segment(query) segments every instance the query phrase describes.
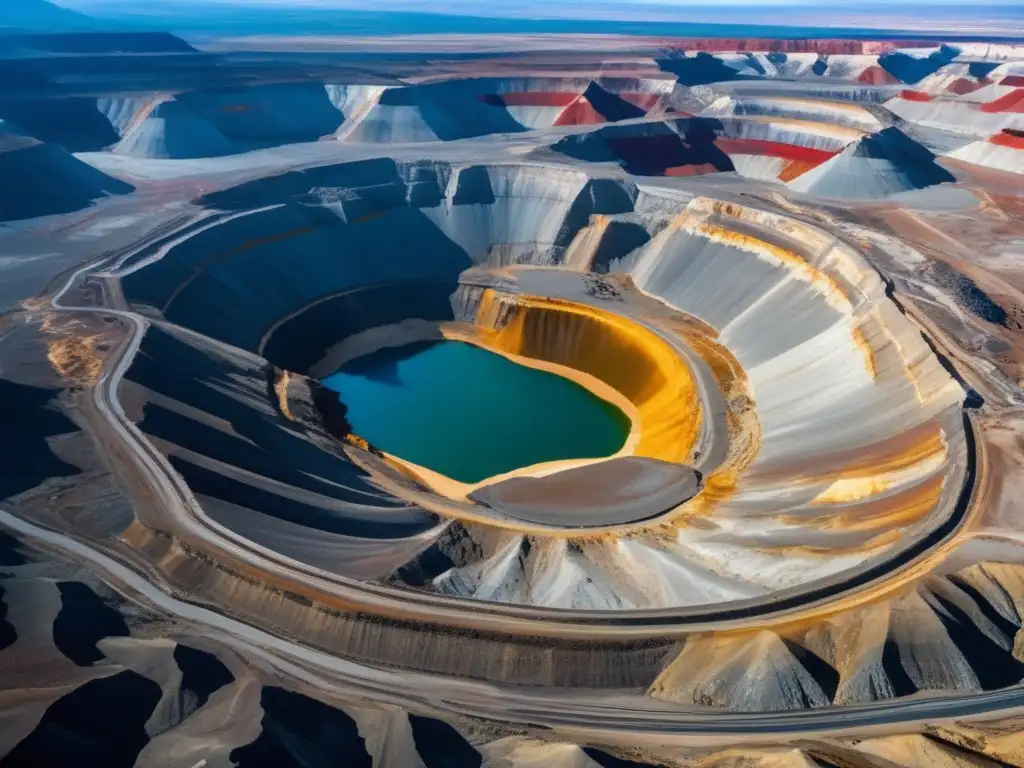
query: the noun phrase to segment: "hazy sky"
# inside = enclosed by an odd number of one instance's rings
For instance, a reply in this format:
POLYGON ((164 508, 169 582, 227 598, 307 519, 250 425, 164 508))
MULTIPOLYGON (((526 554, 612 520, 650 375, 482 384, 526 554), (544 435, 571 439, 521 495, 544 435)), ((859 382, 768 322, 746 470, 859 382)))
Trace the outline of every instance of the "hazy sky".
POLYGON ((506 19, 652 23, 665 22, 780 25, 795 24, 805 26, 909 29, 930 28, 951 31, 1003 30, 1019 29, 1024 17, 1024 0, 980 0, 974 3, 963 0, 441 0, 238 0, 50 0, 61 6, 106 18, 131 17, 175 17, 208 16, 230 8, 289 11, 338 10, 421 12, 506 19), (749 13, 722 14, 722 6, 745 6, 751 9, 749 13))
POLYGON ((49 0, 54 3, 112 23, 128 23, 171 31, 184 36, 210 34, 315 34, 366 35, 401 34, 499 33, 540 33, 565 28, 601 34, 662 34, 658 30, 685 25, 724 25, 733 29, 770 27, 828 30, 897 30, 938 35, 1024 35, 1024 0, 980 0, 972 4, 959 0, 440 0, 189 0, 49 0), (382 17, 378 14, 346 14, 347 10, 434 14, 426 17, 382 17))
MULTIPOLYGON (((134 3, 171 6, 178 4, 226 4, 273 7, 284 9, 297 7, 378 10, 397 8, 408 11, 417 10, 433 13, 450 11, 492 13, 497 9, 510 11, 518 8, 525 12, 534 12, 553 7, 561 8, 574 7, 582 14, 596 9, 629 8, 643 7, 649 10, 680 11, 690 8, 712 9, 723 4, 772 7, 803 7, 825 10, 830 8, 886 10, 896 14, 910 6, 926 6, 943 5, 964 7, 1019 6, 1022 0, 983 0, 974 3, 963 0, 830 0, 826 4, 819 0, 477 0, 450 0, 440 3, 429 0, 130 0, 134 3)), ((96 7, 126 5, 128 0, 50 0, 56 4, 67 7, 96 7)))

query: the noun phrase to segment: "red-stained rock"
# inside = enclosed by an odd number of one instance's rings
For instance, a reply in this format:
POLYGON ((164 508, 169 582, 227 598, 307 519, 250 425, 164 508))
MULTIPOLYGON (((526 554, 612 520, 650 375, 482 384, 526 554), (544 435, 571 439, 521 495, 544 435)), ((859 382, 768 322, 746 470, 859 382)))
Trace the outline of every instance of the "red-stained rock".
POLYGON ((718 138, 715 145, 728 154, 739 154, 762 155, 809 163, 815 165, 819 164, 835 156, 836 152, 772 141, 742 138, 718 138))
POLYGON ((907 101, 924 102, 929 102, 933 100, 933 97, 928 94, 919 91, 909 90, 904 90, 898 95, 903 99, 907 101))
POLYGON ((562 112, 552 125, 557 126, 582 125, 593 125, 608 122, 607 117, 596 111, 586 98, 580 96, 562 112))
POLYGON ((959 95, 967 94, 978 90, 989 83, 987 80, 974 80, 966 78, 958 78, 947 86, 947 92, 959 95))
POLYGON ((1002 131, 992 136, 988 139, 989 143, 1001 146, 1024 150, 1024 131, 1018 131, 1010 129, 1005 129, 1002 131))
POLYGON ((987 113, 998 113, 1002 112, 1017 113, 1024 113, 1024 88, 1017 88, 1012 92, 992 101, 981 105, 980 110, 987 113))
POLYGON ((878 65, 872 65, 867 68, 857 77, 857 81, 869 85, 888 85, 897 84, 899 81, 895 78, 886 70, 882 67, 878 65))

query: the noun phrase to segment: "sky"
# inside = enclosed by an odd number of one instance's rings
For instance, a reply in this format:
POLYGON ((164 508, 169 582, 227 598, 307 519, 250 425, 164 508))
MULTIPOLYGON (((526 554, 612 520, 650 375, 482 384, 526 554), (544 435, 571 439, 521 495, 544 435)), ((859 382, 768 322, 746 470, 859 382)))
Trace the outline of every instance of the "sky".
POLYGON ((897 15, 905 8, 916 6, 958 6, 964 8, 1013 7, 1022 5, 1020 0, 984 0, 975 4, 964 0, 832 0, 824 4, 821 0, 446 0, 443 4, 430 0, 51 0, 54 4, 77 9, 141 5, 171 7, 184 4, 229 5, 285 9, 300 8, 419 11, 433 13, 449 11, 470 14, 487 15, 525 13, 542 13, 556 9, 561 12, 570 10, 581 16, 620 10, 634 13, 638 10, 676 14, 692 9, 713 9, 725 4, 769 8, 803 8, 819 10, 831 8, 847 10, 870 9, 875 12, 885 9, 897 15))
MULTIPOLYGON (((1024 0, 981 0, 975 4, 959 0, 442 0, 234 0, 50 0, 59 5, 102 19, 147 21, 178 32, 202 18, 220 17, 222 26, 252 27, 269 23, 267 14, 279 12, 287 17, 333 11, 393 12, 411 12, 541 23, 547 20, 564 24, 629 22, 635 24, 670 23, 851 29, 910 30, 930 33, 1016 35, 1024 34, 1024 0), (745 12, 723 13, 722 6, 749 8, 745 12), (233 14, 233 9, 251 8, 256 15, 233 14)), ((316 28, 315 17, 306 16, 307 27, 316 28)))

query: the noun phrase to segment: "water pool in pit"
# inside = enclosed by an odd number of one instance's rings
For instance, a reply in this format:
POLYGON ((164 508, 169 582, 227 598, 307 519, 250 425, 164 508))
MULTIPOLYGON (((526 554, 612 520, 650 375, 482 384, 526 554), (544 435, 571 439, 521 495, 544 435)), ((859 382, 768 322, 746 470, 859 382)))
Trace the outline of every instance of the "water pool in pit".
POLYGON ((337 392, 347 407, 351 430, 379 449, 465 483, 475 483, 492 476, 537 463, 557 460, 607 457, 621 449, 632 427, 624 411, 576 382, 554 373, 529 367, 472 344, 456 341, 437 341, 385 348, 351 361, 321 383, 337 392))

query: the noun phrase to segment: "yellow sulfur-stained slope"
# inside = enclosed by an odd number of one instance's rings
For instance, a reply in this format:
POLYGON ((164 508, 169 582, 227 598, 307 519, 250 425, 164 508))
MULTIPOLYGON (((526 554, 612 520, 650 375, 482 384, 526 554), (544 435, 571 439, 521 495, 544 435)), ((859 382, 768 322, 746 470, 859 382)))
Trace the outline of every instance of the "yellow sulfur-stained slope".
POLYGON ((487 344, 498 351, 554 363, 589 374, 603 381, 626 397, 638 410, 641 434, 634 455, 679 462, 689 461, 700 432, 702 419, 697 388, 692 373, 677 353, 655 333, 628 319, 573 302, 521 297, 506 298, 488 290, 483 297, 477 319, 487 344))

